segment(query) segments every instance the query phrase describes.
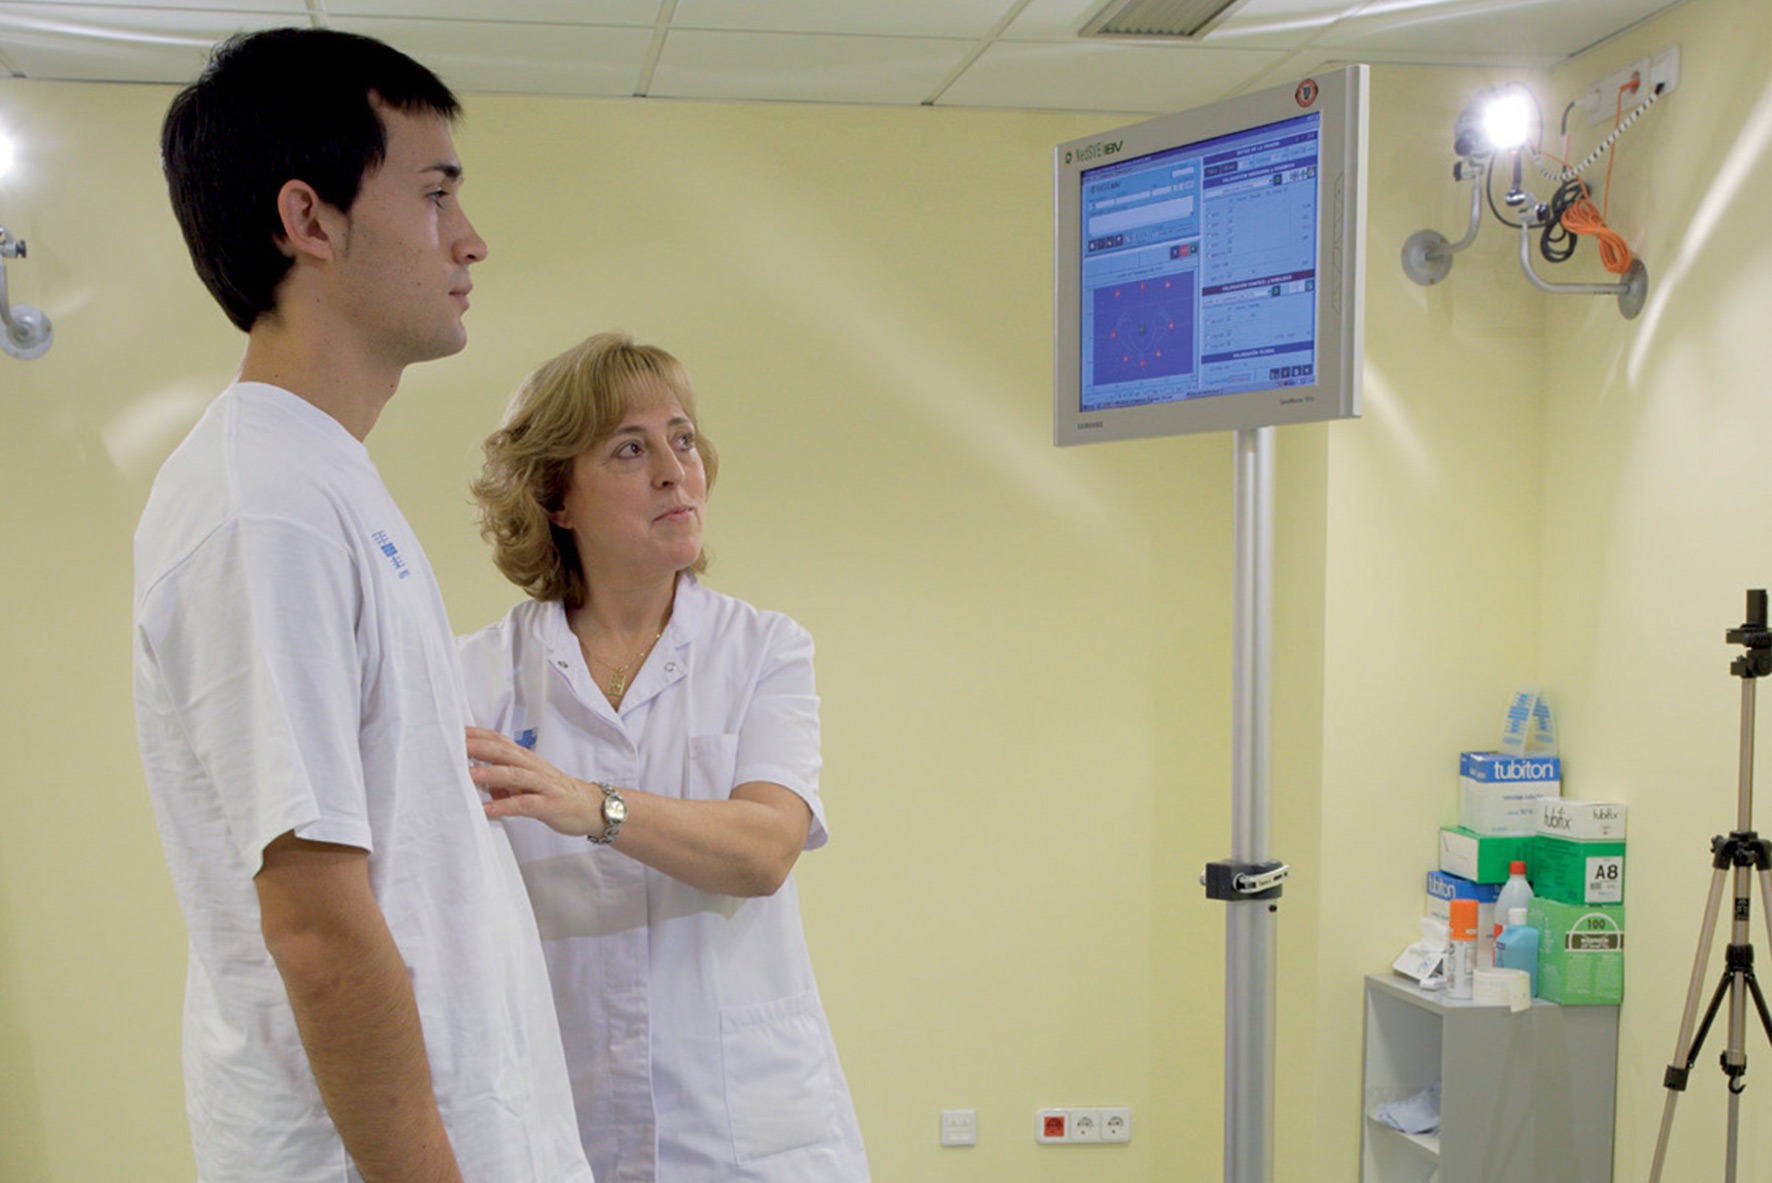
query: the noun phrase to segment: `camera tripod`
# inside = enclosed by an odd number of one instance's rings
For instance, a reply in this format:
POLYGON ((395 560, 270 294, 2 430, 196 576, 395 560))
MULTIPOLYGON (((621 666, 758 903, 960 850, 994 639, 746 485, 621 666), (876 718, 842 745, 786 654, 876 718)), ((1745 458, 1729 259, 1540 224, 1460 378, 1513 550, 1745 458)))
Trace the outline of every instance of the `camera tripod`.
POLYGON ((1756 872, 1768 934, 1772 939, 1772 843, 1752 830, 1753 754, 1756 679, 1772 674, 1772 630, 1768 630, 1767 591, 1759 588, 1747 593, 1747 622, 1726 632, 1728 642, 1745 646, 1745 652, 1731 662, 1731 673, 1742 679, 1737 829, 1712 840, 1713 875, 1673 1061, 1663 1077, 1667 1093, 1648 1183, 1659 1183, 1678 1098, 1686 1087, 1693 1062, 1716 1017, 1727 1001, 1727 1041, 1719 1063, 1727 1079, 1728 1096, 1725 1183, 1735 1183, 1737 1174, 1740 1095, 1745 1087, 1747 1008, 1750 996, 1768 1040, 1772 1042, 1772 1017, 1754 971, 1754 951, 1748 930, 1751 910, 1750 871, 1756 872), (1726 879, 1733 879, 1733 910, 1724 971, 1694 1036, 1693 1031, 1726 879))

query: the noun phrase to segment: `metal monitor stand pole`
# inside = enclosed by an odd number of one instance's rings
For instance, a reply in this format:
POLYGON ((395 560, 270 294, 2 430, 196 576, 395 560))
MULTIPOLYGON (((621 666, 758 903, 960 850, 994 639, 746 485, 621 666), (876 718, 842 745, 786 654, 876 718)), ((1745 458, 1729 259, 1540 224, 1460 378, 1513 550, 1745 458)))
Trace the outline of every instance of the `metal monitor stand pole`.
POLYGON ((1273 1183, 1276 962, 1274 953, 1277 903, 1288 867, 1269 858, 1270 812, 1268 803, 1272 600, 1274 426, 1235 432, 1233 627, 1233 758, 1232 859, 1208 864, 1202 879, 1209 898, 1226 901, 1226 962, 1224 1179, 1229 1183, 1273 1183))

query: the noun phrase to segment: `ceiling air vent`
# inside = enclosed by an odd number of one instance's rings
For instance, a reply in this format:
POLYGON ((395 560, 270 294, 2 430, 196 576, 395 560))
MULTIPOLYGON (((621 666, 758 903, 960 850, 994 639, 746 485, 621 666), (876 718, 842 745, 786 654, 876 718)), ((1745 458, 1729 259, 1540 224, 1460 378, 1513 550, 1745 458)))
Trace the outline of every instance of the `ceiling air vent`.
POLYGON ((1226 15, 1243 4, 1246 0, 1113 0, 1081 29, 1082 37, 1122 37, 1195 39, 1202 36, 1226 15))

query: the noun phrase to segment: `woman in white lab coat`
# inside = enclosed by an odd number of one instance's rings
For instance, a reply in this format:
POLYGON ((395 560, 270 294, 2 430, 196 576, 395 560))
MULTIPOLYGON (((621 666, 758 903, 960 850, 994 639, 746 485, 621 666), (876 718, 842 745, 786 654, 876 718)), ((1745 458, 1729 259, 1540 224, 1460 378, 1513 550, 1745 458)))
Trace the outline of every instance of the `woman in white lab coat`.
POLYGON ((518 392, 500 429, 486 440, 484 472, 473 488, 498 567, 531 598, 462 644, 473 724, 467 738, 489 817, 504 818, 538 919, 565 1043, 582 1138, 598 1183, 858 1183, 869 1178, 864 1149, 806 951, 792 871, 799 854, 827 840, 818 788, 819 728, 810 636, 794 621, 701 586, 703 512, 718 460, 698 429, 694 396, 683 367, 667 353, 617 334, 598 334, 541 367, 518 392))

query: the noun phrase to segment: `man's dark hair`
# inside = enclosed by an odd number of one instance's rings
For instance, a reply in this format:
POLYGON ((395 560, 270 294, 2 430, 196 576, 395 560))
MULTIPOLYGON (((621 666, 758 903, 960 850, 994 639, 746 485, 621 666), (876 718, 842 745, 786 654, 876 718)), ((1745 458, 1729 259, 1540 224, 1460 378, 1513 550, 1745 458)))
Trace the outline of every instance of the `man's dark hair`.
POLYGON ((202 75, 173 100, 162 128, 162 162, 176 214, 198 274, 237 327, 248 332, 260 316, 275 309, 275 291, 293 263, 276 245, 283 235, 276 198, 286 181, 303 180, 328 204, 348 213, 364 177, 386 159, 386 130, 371 99, 403 112, 430 112, 453 122, 461 108, 453 92, 428 69, 378 40, 333 30, 285 28, 235 36, 217 47, 202 75))

